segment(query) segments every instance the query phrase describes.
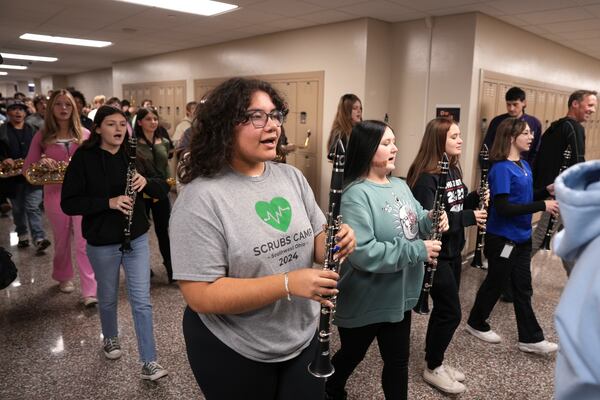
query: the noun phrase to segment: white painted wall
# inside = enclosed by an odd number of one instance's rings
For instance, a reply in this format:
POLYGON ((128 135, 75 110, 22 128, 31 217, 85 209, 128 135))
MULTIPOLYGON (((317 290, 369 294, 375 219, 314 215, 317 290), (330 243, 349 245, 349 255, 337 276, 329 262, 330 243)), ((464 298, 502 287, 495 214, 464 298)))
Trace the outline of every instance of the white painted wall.
POLYGON ((326 140, 329 134, 340 96, 346 93, 354 93, 363 99, 365 87, 365 64, 367 49, 367 18, 352 21, 284 32, 228 42, 211 46, 186 50, 113 64, 113 93, 120 97, 122 93, 122 84, 128 83, 176 80, 186 80, 188 101, 193 99, 193 79, 202 79, 241 75, 278 74, 311 71, 325 71, 323 123, 321 134, 323 138, 321 167, 320 206, 326 205, 330 181, 329 174, 330 168, 325 159, 326 140))
POLYGON ((113 96, 113 72, 112 68, 108 68, 67 76, 66 86, 73 87, 83 93, 87 102, 91 103, 93 98, 97 95, 104 94, 107 99, 113 96))
POLYGON ((364 98, 361 98, 364 110, 363 115, 363 119, 367 119, 384 120, 385 113, 389 113, 390 95, 390 83, 392 72, 392 57, 390 56, 392 48, 391 25, 377 20, 369 19, 367 22, 367 43, 365 65, 365 77, 364 98))

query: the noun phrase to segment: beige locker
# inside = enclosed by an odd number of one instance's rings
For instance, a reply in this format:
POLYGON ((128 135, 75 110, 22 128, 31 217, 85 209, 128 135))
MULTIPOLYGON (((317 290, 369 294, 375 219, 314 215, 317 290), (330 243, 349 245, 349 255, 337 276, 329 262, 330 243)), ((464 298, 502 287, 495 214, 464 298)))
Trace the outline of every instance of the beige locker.
POLYGON ((480 140, 476 148, 479 149, 491 120, 497 115, 497 110, 498 84, 494 82, 484 81, 483 86, 480 108, 480 124, 479 128, 480 132, 480 140))
POLYGON ((539 90, 535 90, 535 103, 532 107, 527 98, 527 103, 528 105, 526 109, 528 114, 532 115, 539 119, 542 124, 542 128, 544 124, 544 119, 546 104, 546 92, 539 90))
POLYGON ((556 107, 556 99, 557 95, 553 92, 548 92, 546 95, 546 105, 545 110, 542 121, 543 125, 543 132, 549 127, 554 120, 554 115, 556 107))

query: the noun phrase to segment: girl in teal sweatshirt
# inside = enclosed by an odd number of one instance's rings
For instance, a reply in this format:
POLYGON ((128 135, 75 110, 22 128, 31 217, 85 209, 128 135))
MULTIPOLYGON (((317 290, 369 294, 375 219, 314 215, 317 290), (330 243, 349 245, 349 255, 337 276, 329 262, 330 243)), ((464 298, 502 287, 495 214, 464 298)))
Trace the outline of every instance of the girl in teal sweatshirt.
MULTIPOLYGON (((346 187, 341 202, 342 219, 354 229, 357 243, 356 249, 342 265, 334 324, 338 325, 341 347, 332 360, 336 373, 327 381, 327 399, 345 399, 346 395, 344 388, 347 380, 364 356, 373 341, 376 337, 384 364, 382 378, 382 385, 386 399, 406 399, 408 388, 408 363, 411 319, 410 312, 417 302, 423 281, 424 262, 436 257, 441 247, 440 241, 422 240, 430 231, 432 223, 428 212, 416 201, 407 185, 400 179, 389 176, 395 167, 396 148, 394 133, 385 123, 377 121, 364 121, 354 127, 351 134, 346 157, 345 176, 346 187)), ((441 224, 443 230, 447 230, 447 219, 444 215, 441 224)))

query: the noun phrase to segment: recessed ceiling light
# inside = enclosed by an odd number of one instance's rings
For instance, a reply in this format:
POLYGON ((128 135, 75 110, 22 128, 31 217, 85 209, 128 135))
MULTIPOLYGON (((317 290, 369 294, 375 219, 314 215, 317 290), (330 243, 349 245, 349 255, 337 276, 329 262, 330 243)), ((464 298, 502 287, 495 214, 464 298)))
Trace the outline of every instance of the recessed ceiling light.
POLYGON ((33 34, 29 33, 26 33, 20 36, 21 39, 54 43, 62 44, 83 46, 94 47, 105 47, 110 45, 113 43, 106 41, 89 40, 87 39, 71 38, 55 36, 33 34))
POLYGON ((210 16, 226 12, 238 8, 237 5, 230 4, 217 1, 205 0, 196 0, 192 2, 184 0, 116 0, 119 1, 153 7, 205 16, 210 16))
POLYGON ((14 65, 4 64, 0 64, 0 69, 7 69, 22 70, 26 70, 27 68, 26 66, 14 65))
POLYGON ((0 70, 0 75, 2 75, 3 76, 9 74, 7 72, 1 71, 0 70))
POLYGON ((31 55, 14 54, 10 53, 0 53, 1 56, 6 59, 30 60, 33 61, 54 62, 58 60, 58 58, 54 57, 35 56, 31 55))

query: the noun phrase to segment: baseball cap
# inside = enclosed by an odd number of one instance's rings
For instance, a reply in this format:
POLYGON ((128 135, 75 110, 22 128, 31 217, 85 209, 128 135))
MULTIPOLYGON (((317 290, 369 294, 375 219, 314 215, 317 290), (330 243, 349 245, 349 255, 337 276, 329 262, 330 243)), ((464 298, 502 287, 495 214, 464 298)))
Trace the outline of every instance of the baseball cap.
POLYGON ((11 110, 11 109, 19 107, 26 111, 28 107, 27 107, 25 103, 20 100, 12 99, 8 99, 7 102, 6 107, 7 111, 11 110))

